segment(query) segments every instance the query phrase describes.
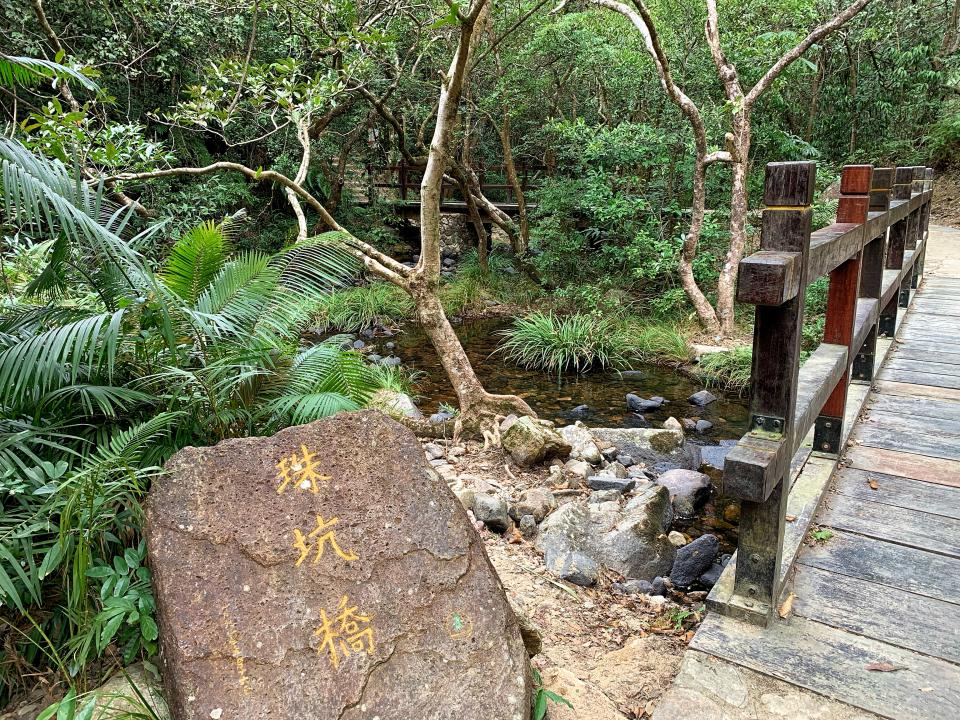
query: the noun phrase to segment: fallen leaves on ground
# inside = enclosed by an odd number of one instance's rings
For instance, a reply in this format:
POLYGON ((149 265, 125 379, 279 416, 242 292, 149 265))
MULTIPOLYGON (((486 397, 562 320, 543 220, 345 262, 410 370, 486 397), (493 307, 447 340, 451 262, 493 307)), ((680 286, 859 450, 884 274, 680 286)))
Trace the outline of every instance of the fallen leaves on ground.
POLYGON ((793 603, 796 597, 796 593, 791 592, 780 606, 778 610, 778 614, 782 619, 786 619, 791 614, 793 607, 793 603))
POLYGON ((868 483, 869 487, 873 490, 877 490, 879 489, 879 485, 878 481, 874 478, 868 478, 868 483))
POLYGON ((892 672, 903 669, 888 662, 875 662, 867 665, 866 668, 868 671, 883 672, 892 672))

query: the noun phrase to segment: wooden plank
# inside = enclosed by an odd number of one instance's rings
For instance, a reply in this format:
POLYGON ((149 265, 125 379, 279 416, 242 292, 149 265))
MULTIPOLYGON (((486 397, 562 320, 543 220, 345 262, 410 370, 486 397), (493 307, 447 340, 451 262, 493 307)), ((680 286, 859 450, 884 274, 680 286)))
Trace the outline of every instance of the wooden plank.
POLYGON ((780 305, 795 296, 799 290, 802 267, 800 252, 784 252, 760 250, 740 262, 737 286, 737 299, 740 303, 759 305, 780 305))
POLYGON ((874 384, 874 389, 878 392, 887 394, 929 398, 944 401, 960 401, 960 391, 948 388, 934 387, 915 383, 878 379, 874 384))
POLYGON ((845 459, 850 466, 869 471, 884 472, 921 481, 956 487, 960 487, 960 462, 903 452, 864 446, 855 446, 847 450, 845 459))
POLYGON ((877 376, 877 380, 885 380, 906 383, 925 385, 931 387, 960 390, 960 377, 937 375, 920 372, 914 372, 905 370, 891 369, 884 367, 877 376))
POLYGON ((840 494, 830 494, 826 499, 817 518, 822 525, 901 545, 960 559, 960 521, 920 511, 867 501, 840 494))
POLYGON ((845 372, 848 364, 847 348, 843 345, 821 343, 799 370, 798 384, 793 426, 798 436, 806 435, 827 399, 845 372))
POLYGON ((860 423, 909 434, 920 433, 931 433, 939 438, 960 444, 960 419, 945 418, 936 413, 928 417, 908 416, 900 412, 890 412, 874 408, 869 410, 860 423))
POLYGON ((880 503, 960 520, 960 488, 956 488, 919 481, 879 472, 870 472, 855 468, 842 468, 836 475, 834 488, 837 493, 869 502, 880 503), (870 485, 871 479, 876 484, 876 490, 870 485))
POLYGON ((794 612, 799 616, 866 637, 952 662, 960 662, 960 606, 874 583, 870 583, 810 567, 799 567, 794 578, 794 612))
POLYGON ((899 429, 894 429, 871 423, 862 423, 854 430, 853 439, 865 446, 916 454, 931 458, 960 461, 960 438, 916 427, 912 432, 899 429))
POLYGON ((919 347, 914 342, 899 344, 895 351, 891 356, 890 361, 905 360, 916 360, 954 365, 960 365, 960 352, 946 352, 941 346, 934 344, 927 344, 927 347, 919 347))
POLYGON ((794 617, 788 622, 778 622, 765 631, 712 613, 704 621, 691 644, 693 648, 737 663, 762 673, 895 720, 956 720, 955 708, 960 707, 960 684, 956 666, 945 661, 883 643, 800 617, 794 617), (887 662, 901 669, 895 672, 869 672, 866 666, 877 662, 887 662))
POLYGON ((960 401, 938 400, 928 398, 872 393, 867 405, 868 409, 875 410, 888 414, 895 414, 908 418, 933 418, 951 420, 960 420, 960 401))
POLYGON ((942 375, 953 376, 960 375, 960 364, 952 363, 945 363, 930 361, 907 357, 899 358, 899 353, 896 353, 882 366, 887 369, 936 375, 942 375))
POLYGON ((828 541, 805 547, 796 562, 800 564, 896 588, 953 604, 960 604, 960 559, 837 530, 828 541))
POLYGON ((809 253, 808 280, 810 281, 827 274, 859 252, 863 244, 864 232, 863 225, 856 223, 835 223, 811 233, 811 241, 809 253))
POLYGON ((878 470, 901 476, 952 487, 960 487, 960 464, 955 460, 944 460, 940 458, 932 458, 905 452, 872 447, 861 446, 850 447, 844 457, 850 466, 866 470, 878 470))

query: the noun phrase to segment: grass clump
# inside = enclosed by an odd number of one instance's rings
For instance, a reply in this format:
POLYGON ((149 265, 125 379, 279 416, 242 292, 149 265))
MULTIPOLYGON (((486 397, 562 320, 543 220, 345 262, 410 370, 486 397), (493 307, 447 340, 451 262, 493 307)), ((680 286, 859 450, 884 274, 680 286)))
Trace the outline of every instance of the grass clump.
POLYGON ((539 369, 560 374, 571 371, 578 373, 597 368, 618 367, 626 366, 629 355, 629 338, 620 324, 608 319, 579 314, 560 317, 549 313, 535 312, 514 320, 512 327, 502 332, 505 339, 497 350, 522 367, 539 369))
POLYGON ((318 303, 315 324, 321 330, 337 329, 346 332, 356 332, 377 325, 392 325, 411 316, 413 309, 412 299, 401 289, 386 282, 374 282, 367 285, 347 289, 332 293, 318 303))
POLYGON ((642 324, 638 322, 633 324, 630 330, 630 341, 636 355, 642 360, 647 362, 680 366, 690 361, 691 355, 686 336, 679 327, 667 324, 642 324))
POLYGON ((752 358, 752 348, 748 346, 743 346, 724 352, 708 354, 702 357, 696 371, 696 375, 709 387, 717 387, 727 391, 742 393, 749 388, 751 376, 752 358))

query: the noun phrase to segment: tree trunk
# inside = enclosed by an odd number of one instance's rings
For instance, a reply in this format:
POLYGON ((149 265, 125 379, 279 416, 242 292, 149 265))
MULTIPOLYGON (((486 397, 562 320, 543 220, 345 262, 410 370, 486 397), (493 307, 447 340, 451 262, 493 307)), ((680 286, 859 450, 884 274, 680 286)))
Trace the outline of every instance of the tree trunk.
POLYGON ((517 396, 492 394, 486 391, 477 377, 470 361, 457 335, 446 316, 435 289, 428 283, 414 281, 407 289, 415 303, 415 315, 434 347, 457 396, 460 411, 457 430, 472 434, 487 431, 497 416, 512 414, 536 416, 527 403, 517 396))
POLYGON ((735 293, 738 268, 746 248, 746 222, 748 210, 748 167, 751 138, 750 118, 746 112, 735 114, 733 119, 734 137, 733 145, 732 180, 730 210, 730 244, 718 282, 717 316, 720 322, 720 330, 724 337, 732 337, 734 326, 734 315, 735 293))
POLYGON ((503 122, 499 129, 499 133, 504 156, 504 162, 507 179, 512 188, 518 206, 519 232, 513 243, 513 252, 518 258, 526 255, 529 244, 529 229, 524 191, 516 170, 514 160, 510 135, 511 131, 511 125, 509 113, 505 108, 503 122))

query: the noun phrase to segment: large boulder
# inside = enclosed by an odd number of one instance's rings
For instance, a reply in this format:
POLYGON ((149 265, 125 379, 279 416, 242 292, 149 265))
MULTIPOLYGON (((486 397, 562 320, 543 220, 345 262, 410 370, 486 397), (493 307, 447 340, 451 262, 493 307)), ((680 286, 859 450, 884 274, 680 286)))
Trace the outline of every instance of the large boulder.
POLYGON ((594 438, 617 448, 619 452, 630 456, 634 461, 656 469, 682 468, 695 470, 699 468, 700 462, 699 447, 685 441, 683 430, 647 428, 594 428, 590 430, 594 438))
POLYGON ((530 686, 527 657, 517 621, 480 540, 456 497, 427 463, 414 434, 378 412, 347 413, 281 432, 272 437, 232 439, 209 448, 185 448, 167 462, 167 473, 155 483, 148 501, 146 534, 157 603, 167 699, 175 720, 252 718, 332 720, 389 719, 525 720, 529 718, 530 686))
POLYGON ((571 446, 556 430, 544 423, 528 416, 517 419, 502 429, 502 444, 504 449, 516 463, 522 467, 529 467, 541 461, 553 458, 566 458, 570 454, 571 446))
POLYGON ((675 515, 680 518, 690 519, 709 497, 711 485, 711 480, 709 476, 703 473, 691 470, 675 469, 666 472, 657 477, 656 483, 667 488, 672 499, 675 515))
POLYGON ((558 428, 558 432, 571 447, 570 458, 578 460, 582 460, 595 465, 601 461, 601 454, 588 429, 579 423, 558 428))
POLYGON ((665 534, 673 517, 668 493, 665 488, 646 482, 622 509, 618 502, 571 502, 563 505, 546 518, 541 525, 536 545, 543 552, 546 566, 557 573, 565 572, 570 553, 587 557, 629 578, 647 579, 668 574, 672 564, 675 549, 665 534))

